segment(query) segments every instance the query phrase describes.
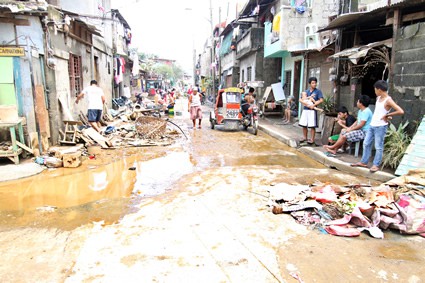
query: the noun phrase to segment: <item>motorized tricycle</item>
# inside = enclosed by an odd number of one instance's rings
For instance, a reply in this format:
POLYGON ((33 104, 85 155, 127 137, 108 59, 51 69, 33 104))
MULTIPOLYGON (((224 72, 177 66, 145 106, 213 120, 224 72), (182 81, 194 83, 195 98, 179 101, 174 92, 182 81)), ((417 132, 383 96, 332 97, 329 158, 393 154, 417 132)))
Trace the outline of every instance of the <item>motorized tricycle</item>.
POLYGON ((255 136, 258 132, 258 108, 255 104, 243 105, 241 106, 242 89, 233 87, 229 88, 219 90, 218 93, 214 110, 210 112, 210 117, 211 129, 214 129, 216 125, 224 125, 225 128, 230 129, 238 129, 241 124, 246 131, 250 127, 252 127, 252 131, 255 136))

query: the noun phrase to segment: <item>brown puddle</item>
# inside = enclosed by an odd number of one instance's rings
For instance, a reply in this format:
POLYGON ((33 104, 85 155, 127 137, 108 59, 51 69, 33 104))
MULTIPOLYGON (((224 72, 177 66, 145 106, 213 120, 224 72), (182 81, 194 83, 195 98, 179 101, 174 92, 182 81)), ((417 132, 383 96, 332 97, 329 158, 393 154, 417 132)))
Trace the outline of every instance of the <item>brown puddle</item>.
POLYGON ((95 160, 86 160, 81 167, 75 169, 61 168, 46 171, 36 176, 14 181, 0 183, 0 225, 8 227, 38 226, 45 227, 53 227, 68 230, 90 222, 103 220, 106 224, 116 222, 124 215, 135 210, 135 202, 140 202, 132 193, 136 184, 140 183, 145 186, 153 185, 139 181, 146 178, 147 174, 151 174, 143 164, 152 159, 160 160, 168 155, 163 148, 144 152, 133 150, 119 153, 121 157, 117 153, 112 151, 96 158, 95 160), (129 170, 132 166, 136 170, 129 170))

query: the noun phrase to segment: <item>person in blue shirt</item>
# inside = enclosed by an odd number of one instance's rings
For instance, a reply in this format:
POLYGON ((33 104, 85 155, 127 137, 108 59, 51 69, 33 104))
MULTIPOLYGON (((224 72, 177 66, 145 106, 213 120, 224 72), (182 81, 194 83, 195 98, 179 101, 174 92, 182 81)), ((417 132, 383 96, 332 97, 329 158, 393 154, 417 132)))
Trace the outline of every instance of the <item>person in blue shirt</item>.
POLYGON ((331 146, 327 145, 323 146, 327 152, 332 154, 336 154, 338 149, 342 147, 346 142, 356 142, 364 139, 366 135, 366 131, 369 129, 373 114, 369 107, 370 101, 370 97, 366 95, 362 95, 357 102, 357 106, 359 109, 358 115, 357 122, 345 130, 345 132, 340 134, 338 139, 335 144, 331 146))
POLYGON ((302 113, 300 119, 299 124, 303 129, 303 138, 300 142, 300 144, 307 142, 308 144, 313 145, 315 144, 315 138, 316 128, 318 127, 318 123, 317 106, 323 102, 323 95, 320 89, 316 88, 317 84, 317 77, 310 77, 308 81, 311 88, 305 91, 308 99, 303 99, 299 101, 304 105, 302 113), (308 129, 310 129, 311 136, 308 140, 308 129), (315 101, 312 103, 310 102, 315 101))

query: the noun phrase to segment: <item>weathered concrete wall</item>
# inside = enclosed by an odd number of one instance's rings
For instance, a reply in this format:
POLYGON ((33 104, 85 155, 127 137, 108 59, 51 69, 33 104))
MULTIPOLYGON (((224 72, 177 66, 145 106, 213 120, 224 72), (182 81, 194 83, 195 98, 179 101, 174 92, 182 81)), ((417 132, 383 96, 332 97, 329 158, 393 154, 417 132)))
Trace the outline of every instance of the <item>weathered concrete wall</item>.
MULTIPOLYGON (((394 75, 391 81, 390 94, 399 105, 403 108, 405 112, 403 120, 413 122, 411 128, 415 123, 420 122, 425 112, 425 62, 424 58, 425 48, 425 23, 417 23, 400 29, 396 38, 396 43, 394 47, 395 51, 395 58, 394 75)), ((402 119, 398 117, 393 121, 397 123, 402 119)))
POLYGON ((54 34, 49 26, 51 36, 50 47, 53 51, 54 58, 56 59, 56 67, 46 69, 46 83, 48 87, 49 95, 49 105, 50 103, 49 115, 51 122, 51 139, 53 144, 57 143, 59 139, 58 129, 63 125, 62 120, 71 119, 79 120, 78 115, 80 112, 87 113, 87 99, 82 99, 77 106, 75 103, 75 95, 71 94, 68 67, 68 62, 70 54, 81 56, 82 82, 82 88, 87 87, 92 79, 96 79, 94 70, 92 64, 94 56, 98 58, 98 81, 99 85, 103 90, 109 107, 111 107, 112 93, 113 65, 113 61, 111 56, 97 49, 88 46, 75 39, 68 36, 65 38, 63 33, 54 34))
POLYGON ((305 35, 304 28, 306 24, 313 23, 317 24, 318 28, 327 26, 331 15, 337 15, 338 7, 337 1, 332 0, 318 1, 312 1, 313 5, 312 7, 307 9, 303 14, 299 14, 294 8, 289 5, 289 1, 282 1, 281 11, 282 13, 281 28, 281 38, 283 41, 284 50, 292 49, 304 49, 305 47, 304 41, 305 35))
MULTIPOLYGON (((271 84, 279 82, 279 78, 281 75, 281 58, 264 58, 263 61, 263 69, 262 80, 264 80, 264 86, 266 87, 271 85, 271 84)), ((260 51, 263 53, 263 50, 260 51)))
MULTIPOLYGON (((253 53, 249 55, 244 57, 239 60, 240 67, 240 71, 239 80, 240 82, 244 81, 244 82, 248 80, 248 68, 251 67, 251 76, 250 80, 253 81, 257 80, 256 75, 256 71, 257 67, 256 62, 256 53, 253 53), (242 78, 242 73, 244 73, 244 78, 242 78)), ((262 67, 263 66, 259 67, 262 68, 262 67)))
MULTIPOLYGON (((329 79, 329 69, 333 66, 333 62, 330 60, 328 60, 328 54, 316 52, 312 53, 309 53, 308 69, 315 68, 320 68, 320 77, 318 78, 319 82, 319 86, 324 96, 332 96, 335 100, 334 91, 334 87, 333 83, 329 79)), ((306 87, 308 83, 308 77, 305 83, 306 87)))

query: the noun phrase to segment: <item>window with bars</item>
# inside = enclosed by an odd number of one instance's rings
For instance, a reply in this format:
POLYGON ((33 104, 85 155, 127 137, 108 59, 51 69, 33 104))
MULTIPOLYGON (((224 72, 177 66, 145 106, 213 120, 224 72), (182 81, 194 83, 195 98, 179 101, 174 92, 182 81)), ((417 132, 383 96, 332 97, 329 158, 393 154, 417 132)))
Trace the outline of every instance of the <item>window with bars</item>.
POLYGON ((285 71, 285 75, 284 92, 285 96, 287 97, 291 95, 291 91, 292 71, 285 71))
POLYGON ((252 67, 248 67, 247 70, 247 81, 251 81, 252 79, 252 67))
POLYGON ((73 54, 70 54, 70 56, 68 64, 68 68, 70 80, 70 87, 71 95, 75 96, 81 93, 83 84, 82 79, 81 57, 73 54))

